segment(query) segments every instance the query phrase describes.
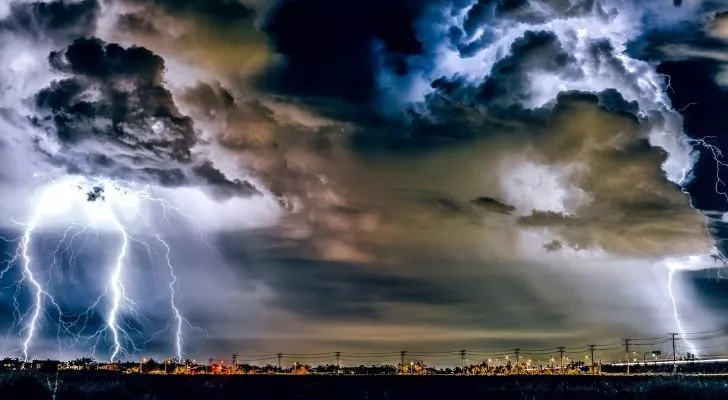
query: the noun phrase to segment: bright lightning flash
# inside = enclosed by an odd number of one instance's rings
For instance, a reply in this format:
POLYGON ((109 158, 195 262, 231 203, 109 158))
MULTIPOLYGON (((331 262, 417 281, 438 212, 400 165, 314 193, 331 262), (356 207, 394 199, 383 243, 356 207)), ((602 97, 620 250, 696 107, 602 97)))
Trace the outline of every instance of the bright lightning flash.
POLYGON ((22 237, 16 240, 18 244, 14 257, 0 269, 0 279, 16 265, 20 268, 14 296, 15 324, 22 338, 21 355, 27 361, 44 319, 53 320, 57 328, 59 344, 61 335, 68 335, 80 343, 93 342, 92 354, 96 352, 98 344, 105 340, 110 340, 109 360, 114 361, 131 356, 139 350, 134 338, 141 332, 130 323, 138 317, 137 304, 127 290, 129 270, 133 267, 131 258, 132 246, 138 244, 146 248, 152 262, 155 248, 162 249, 164 262, 170 277, 169 286, 169 302, 173 319, 175 352, 178 361, 183 359, 183 327, 189 324, 182 314, 178 305, 179 297, 177 291, 178 279, 171 259, 172 251, 167 241, 159 234, 155 234, 156 244, 148 242, 140 235, 134 235, 129 226, 141 219, 146 228, 150 227, 143 213, 143 207, 161 207, 165 219, 169 222, 167 212, 172 211, 186 218, 191 218, 160 198, 152 197, 148 186, 138 190, 123 188, 111 181, 78 177, 67 177, 58 181, 51 181, 42 188, 29 221, 22 224, 24 231, 22 237), (40 276, 51 272, 35 260, 33 238, 46 229, 50 230, 57 225, 64 226, 64 232, 53 252, 54 261, 49 269, 54 267, 59 256, 73 245, 73 240, 84 233, 112 232, 118 239, 115 258, 101 295, 82 314, 66 314, 57 300, 61 295, 52 293, 50 278, 44 283, 40 276), (86 330, 89 319, 96 314, 104 315, 105 322, 102 327, 88 335, 86 330), (22 287, 31 290, 32 301, 28 310, 21 306, 20 295, 22 287))
POLYGON ((667 291, 672 304, 673 316, 679 337, 686 345, 693 354, 698 354, 697 347, 689 340, 687 332, 684 328, 684 324, 680 315, 679 308, 673 285, 676 272, 683 271, 697 271, 715 268, 715 264, 713 259, 706 259, 706 257, 696 256, 690 256, 683 260, 673 259, 666 260, 665 264, 668 270, 667 291))
POLYGON ((675 272, 680 269, 674 268, 669 268, 667 289, 668 287, 668 293, 672 303, 673 315, 679 335, 685 342, 690 349, 692 353, 697 355, 697 350, 695 346, 686 338, 686 332, 683 328, 681 319, 679 314, 677 302, 673 292, 673 279, 675 272))

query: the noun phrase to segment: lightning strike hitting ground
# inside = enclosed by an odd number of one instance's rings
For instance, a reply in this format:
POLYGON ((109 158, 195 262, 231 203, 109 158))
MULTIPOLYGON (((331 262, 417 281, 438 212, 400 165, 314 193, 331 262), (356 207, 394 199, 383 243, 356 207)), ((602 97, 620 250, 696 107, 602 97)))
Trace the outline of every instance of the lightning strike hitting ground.
POLYGON ((668 290, 668 293, 672 303, 673 315, 680 338, 684 341, 693 354, 697 354, 697 350, 695 346, 688 340, 686 336, 686 332, 683 328, 681 319, 679 314, 677 302, 674 295, 673 290, 673 279, 675 271, 680 270, 677 268, 673 268, 669 267, 668 280, 667 286, 668 290))
MULTIPOLYGON (((97 180, 80 177, 66 177, 61 180, 48 183, 41 192, 29 222, 22 224, 24 231, 20 239, 13 240, 3 239, 9 243, 18 242, 16 254, 0 271, 0 276, 6 275, 17 264, 20 269, 14 296, 15 314, 15 324, 22 339, 22 346, 19 350, 24 360, 28 361, 38 332, 47 320, 55 324, 60 348, 61 336, 69 336, 79 343, 93 342, 92 355, 96 352, 98 345, 105 341, 109 342, 109 360, 114 361, 130 357, 139 350, 138 343, 143 335, 133 324, 138 319, 137 304, 126 288, 134 282, 127 281, 130 269, 135 267, 131 259, 132 246, 137 244, 146 248, 149 255, 149 262, 154 263, 153 246, 140 235, 133 235, 125 222, 131 216, 140 218, 147 229, 151 226, 143 214, 143 205, 155 205, 161 207, 166 221, 171 224, 167 212, 171 210, 195 223, 196 221, 162 199, 150 195, 149 186, 140 190, 122 189, 119 185, 107 180, 97 180), (110 231, 119 237, 115 258, 101 295, 80 315, 66 314, 52 294, 51 279, 44 283, 40 276, 51 273, 62 253, 71 247, 75 238, 86 233, 94 232, 98 236, 101 231, 110 231), (50 268, 35 260, 34 237, 58 225, 65 226, 63 235, 55 247, 50 268), (105 324, 89 335, 86 331, 90 318, 97 314, 104 315, 105 324), (31 305, 24 310, 21 297, 23 288, 31 292, 31 305), (69 233, 75 229, 79 230, 69 238, 69 233), (55 320, 49 313, 49 305, 54 306, 51 310, 55 320)), ((164 250, 164 258, 169 275, 169 302, 174 324, 174 350, 177 360, 183 360, 183 324, 189 324, 179 309, 177 288, 178 282, 171 259, 172 250, 168 242, 158 233, 154 236, 160 248, 164 250)))
POLYGON ((710 256, 691 256, 679 259, 671 259, 665 260, 664 264, 668 270, 667 290, 672 306, 672 312, 676 327, 679 337, 691 353, 697 355, 699 350, 689 338, 691 334, 686 332, 685 325, 679 311, 679 306, 674 286, 675 277, 677 272, 686 271, 700 271, 710 269, 725 268, 725 261, 718 251, 714 249, 714 254, 710 256))
POLYGON ((30 283, 34 292, 34 299, 32 309, 32 315, 27 327, 27 331, 26 338, 23 342, 22 354, 24 361, 28 361, 28 351, 30 343, 33 338, 36 329, 37 321, 42 310, 44 296, 50 296, 35 278, 31 267, 32 261, 29 248, 31 243, 31 239, 37 223, 42 216, 42 206, 27 226, 21 241, 20 249, 20 253, 22 257, 23 273, 23 281, 27 279, 30 283))
POLYGON ((179 310, 176 303, 176 291, 177 277, 174 271, 170 257, 171 249, 167 242, 158 235, 155 235, 156 239, 162 244, 165 249, 165 258, 171 278, 172 278, 169 284, 170 298, 170 306, 174 313, 176 328, 175 339, 177 362, 182 362, 183 358, 182 351, 183 340, 182 335, 183 322, 186 322, 179 310))
POLYGON ((108 324, 108 328, 112 331, 114 345, 110 359, 114 361, 117 357, 121 349, 119 333, 122 329, 119 325, 118 316, 123 300, 129 301, 126 295, 122 280, 122 274, 124 271, 129 239, 124 227, 114 217, 114 221, 117 226, 122 237, 122 241, 115 267, 109 280, 112 293, 112 307, 109 313, 108 324))

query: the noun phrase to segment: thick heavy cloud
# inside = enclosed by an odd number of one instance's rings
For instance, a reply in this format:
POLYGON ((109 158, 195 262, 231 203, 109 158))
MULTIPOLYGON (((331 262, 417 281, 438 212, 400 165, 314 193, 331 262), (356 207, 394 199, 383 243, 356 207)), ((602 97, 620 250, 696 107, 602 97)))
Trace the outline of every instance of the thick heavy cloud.
POLYGON ((143 45, 154 50, 169 60, 176 60, 184 67, 194 66, 212 72, 215 78, 238 81, 260 72, 262 68, 268 66, 273 56, 268 47, 269 40, 257 27, 259 17, 255 9, 237 0, 212 0, 208 1, 194 0, 173 1, 167 0, 123 0, 117 3, 117 14, 109 16, 108 35, 116 40, 143 45))
POLYGON ((71 40, 79 37, 93 34, 100 11, 100 6, 97 0, 83 0, 76 2, 61 1, 43 2, 9 2, 7 16, 0 15, 5 18, 0 21, 0 32, 10 32, 20 35, 30 35, 36 40, 71 40))
POLYGON ((164 60, 147 49, 140 47, 125 48, 113 43, 108 44, 98 39, 78 39, 64 50, 50 53, 49 61, 53 68, 71 77, 56 81, 36 95, 35 104, 41 115, 34 118, 34 123, 55 140, 49 143, 42 141, 38 145, 53 162, 65 166, 70 173, 158 183, 165 186, 179 186, 187 184, 205 184, 213 188, 218 195, 248 195, 258 193, 252 185, 246 182, 229 180, 207 160, 193 153, 199 138, 192 120, 180 113, 169 90, 163 84, 164 60))
POLYGON ((664 152, 650 145, 636 117, 630 114, 607 112, 596 107, 599 101, 597 95, 570 97, 566 95, 560 97, 547 128, 550 134, 539 139, 534 151, 536 159, 547 165, 560 165, 566 179, 580 191, 579 198, 566 213, 539 211, 521 218, 520 222, 528 226, 547 226, 559 233, 563 243, 578 248, 601 248, 611 253, 653 256, 664 256, 674 252, 684 253, 699 252, 707 240, 706 234, 701 226, 701 217, 691 207, 687 197, 677 185, 667 180, 661 168, 666 156, 664 152), (633 176, 640 176, 640 184, 634 185, 633 176))
POLYGON ((384 0, 340 2, 333 0, 305 0, 301 1, 284 1, 273 11, 265 25, 265 31, 269 33, 274 43, 274 49, 285 57, 284 63, 267 78, 266 85, 273 90, 310 96, 327 96, 340 98, 357 103, 368 103, 377 93, 377 72, 383 64, 400 74, 406 74, 409 70, 407 57, 422 53, 423 48, 416 36, 415 23, 427 6, 422 2, 406 0, 388 1, 384 0))
MULTIPOLYGON (((650 0, 638 3, 619 1, 376 1, 282 0, 277 2, 224 0, 120 0, 99 7, 92 2, 53 2, 65 10, 86 5, 84 18, 42 54, 42 65, 52 67, 53 83, 31 93, 30 105, 47 137, 35 144, 50 160, 70 171, 172 185, 175 201, 199 194, 182 186, 211 186, 221 194, 256 192, 252 186, 225 177, 244 175, 285 210, 265 226, 230 222, 209 241, 220 253, 197 247, 198 237, 176 229, 170 242, 188 320, 210 333, 203 341, 188 332, 187 351, 207 357, 245 349, 252 353, 356 348, 365 351, 406 344, 436 351, 464 346, 506 348, 523 343, 543 348, 582 340, 610 342, 626 334, 656 334, 675 329, 664 260, 708 252, 712 246, 702 217, 678 183, 685 184, 697 205, 693 184, 704 188, 709 167, 699 163, 689 186, 694 147, 683 141, 681 116, 671 110, 670 97, 678 110, 690 101, 684 78, 671 77, 674 93, 665 91, 666 81, 645 58, 658 53, 660 33, 710 14, 692 2, 664 10, 664 1, 650 0)), ((204 202, 195 218, 241 221, 251 215, 249 204, 204 202)), ((697 57, 683 55, 662 66, 678 72, 697 57)), ((19 22, 5 23, 5 32, 39 37, 19 22)), ((697 304, 685 322, 704 322, 697 304)), ((14 3, 14 9, 37 13, 41 6, 14 3)), ((707 89, 720 67, 699 78, 707 89)), ((722 30, 717 22, 711 41, 717 47, 722 30)), ((700 123, 697 118, 684 120, 688 131, 700 123)), ((154 342, 149 350, 163 352, 166 344, 154 342)), ((720 211, 718 195, 707 208, 720 211)), ((155 322, 166 322, 166 314, 155 312, 155 322)), ((710 225, 719 236, 724 226, 710 225)))
POLYGON ((685 133, 692 139, 691 144, 700 157, 690 172, 690 178, 685 190, 690 194, 693 206, 704 211, 709 219, 709 228, 716 237, 716 246, 725 255, 723 214, 728 210, 725 183, 724 149, 728 148, 728 143, 718 128, 727 122, 719 105, 727 100, 724 80, 728 57, 728 44, 725 33, 726 18, 722 2, 706 2, 700 5, 700 12, 693 18, 673 27, 662 26, 641 36, 634 41, 631 50, 638 55, 660 63, 658 71, 668 77, 670 86, 667 92, 674 106, 683 116, 685 133))
MULTIPOLYGON (((376 268, 393 274, 443 279, 443 265, 451 266, 446 271, 468 281, 484 271, 507 276, 534 273, 511 265, 553 258, 604 255, 618 259, 658 260, 667 255, 708 251, 710 244, 701 215, 690 207, 689 199, 674 182, 681 176, 666 176, 665 166, 690 164, 689 150, 659 141, 671 137, 679 143, 679 116, 670 112, 660 79, 646 63, 624 57, 622 36, 583 35, 581 25, 557 27, 547 24, 566 12, 586 23, 607 23, 616 19, 614 11, 596 4, 568 10, 568 2, 549 2, 551 12, 541 13, 502 3, 500 13, 512 12, 512 20, 535 21, 533 29, 522 26, 492 47, 485 41, 451 65, 452 70, 436 69, 438 54, 426 54, 434 40, 421 25, 425 9, 414 7, 402 26, 417 45, 389 52, 379 26, 358 30, 334 29, 354 16, 328 20, 325 13, 317 13, 315 29, 304 29, 304 14, 290 12, 301 4, 285 2, 270 14, 267 28, 283 63, 265 78, 273 80, 274 95, 255 95, 216 84, 202 84, 187 92, 184 101, 228 154, 254 173, 291 208, 277 228, 260 232, 265 242, 282 258, 270 261, 287 270, 265 278, 283 293, 290 284, 278 279, 314 261, 326 262, 327 268, 376 268), (390 92, 411 92, 417 71, 432 71, 421 97, 404 105, 387 98, 390 92), (382 71, 391 72, 397 65, 370 61, 355 66, 346 64, 373 52, 380 58, 394 54, 403 66, 392 80, 382 80, 382 71), (352 107, 346 103, 394 105, 398 121, 371 118, 372 109, 352 107), (465 59, 485 50, 479 74, 465 59), (309 40, 330 31, 340 32, 324 41, 309 40), (349 48, 335 38, 352 35, 349 48), (306 111, 292 119, 291 107, 306 111), (298 74, 313 78, 305 81, 291 79, 298 74), (343 58, 336 52, 363 56, 343 58), (570 88, 583 90, 559 95, 570 88)), ((351 296, 336 295, 339 301, 357 309, 364 288, 346 284, 351 296)), ((314 319, 328 315, 323 305, 308 305, 303 313, 314 319), (320 317, 311 308, 322 307, 320 317)), ((532 294, 546 303, 561 304, 549 289, 532 294)), ((584 271, 558 276, 576 286, 584 271)), ((497 296, 483 299, 495 308, 506 306, 497 296)), ((284 296, 279 306, 295 308, 295 301, 284 296)), ((611 26, 617 32, 626 17, 611 26)), ((379 304, 361 313, 368 316, 379 304)), ((594 303, 612 301, 600 296, 594 303)))
POLYGON ((481 196, 471 200, 471 203, 485 210, 498 213, 507 214, 512 214, 516 209, 512 206, 504 204, 495 199, 487 197, 481 196))

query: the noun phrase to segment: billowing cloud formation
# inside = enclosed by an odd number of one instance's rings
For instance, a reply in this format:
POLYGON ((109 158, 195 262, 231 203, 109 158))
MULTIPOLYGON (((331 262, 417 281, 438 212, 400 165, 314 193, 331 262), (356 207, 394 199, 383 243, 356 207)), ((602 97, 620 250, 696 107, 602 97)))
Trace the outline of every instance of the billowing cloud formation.
POLYGON ((561 167, 565 179, 580 191, 581 200, 572 205, 566 214, 552 211, 538 211, 519 219, 521 224, 532 227, 545 226, 556 230, 563 243, 579 249, 600 248, 611 253, 651 256, 665 256, 674 252, 683 253, 699 252, 704 248, 707 237, 701 226, 701 218, 691 207, 688 199, 677 185, 667 180, 661 167, 667 155, 661 150, 650 146, 639 120, 633 114, 604 111, 596 107, 600 99, 595 95, 569 96, 564 94, 559 100, 550 119, 549 135, 539 139, 533 151, 535 162, 561 167), (639 184, 635 184, 634 176, 639 176, 639 184))
POLYGON ((207 160, 197 160, 193 152, 199 138, 192 120, 178 111, 171 94, 163 85, 164 60, 145 48, 133 47, 126 49, 116 44, 107 44, 98 39, 78 39, 63 51, 50 53, 49 62, 58 71, 72 76, 54 83, 36 95, 35 102, 42 116, 34 118, 35 123, 55 138, 56 149, 40 146, 54 162, 65 166, 70 173, 154 182, 166 186, 200 183, 209 185, 222 195, 250 195, 258 192, 248 183, 230 181, 207 160))
MULTIPOLYGON (((441 350, 455 346, 514 346, 513 339, 553 346, 552 339, 610 341, 624 333, 675 330, 662 259, 709 252, 712 244, 698 208, 720 212, 721 195, 713 190, 715 164, 692 163, 706 150, 684 139, 680 109, 688 103, 683 65, 708 56, 684 53, 659 67, 679 72, 669 80, 648 61, 664 61, 665 33, 696 25, 715 50, 722 46, 720 16, 707 29, 699 25, 709 10, 690 1, 675 9, 657 0, 636 3, 618 0, 378 1, 287 0, 250 2, 234 0, 122 0, 100 4, 94 1, 13 2, 0 26, 0 41, 13 44, 18 36, 45 41, 35 66, 42 85, 10 85, 28 110, 17 112, 3 100, 2 120, 21 127, 27 115, 34 124, 26 131, 44 133, 33 144, 34 154, 64 171, 169 186, 172 199, 194 202, 191 187, 210 187, 221 197, 262 193, 257 198, 275 199, 284 211, 272 224, 233 226, 251 206, 240 199, 202 202, 195 217, 226 220, 224 232, 213 230, 210 245, 221 251, 214 257, 185 234, 172 239, 175 259, 200 265, 180 267, 179 282, 185 289, 185 316, 211 334, 205 344, 190 338, 190 350, 221 353, 247 346, 255 354, 285 342, 299 351, 345 346, 362 349, 411 342, 412 331, 428 333, 418 344, 441 350), (213 311, 197 285, 203 275, 220 300, 213 311), (252 304, 245 312, 240 321, 239 305, 252 304), (227 177, 245 177, 257 187, 227 177), (707 202, 699 191, 713 192, 707 202), (215 268, 216 261, 232 268, 215 268)), ((716 107, 682 109, 689 135, 716 107)), ((714 84, 721 61, 713 56, 701 79, 701 88, 714 84)), ((15 60, 6 75, 24 77, 22 62, 15 60)), ((722 229, 713 213, 709 228, 722 229)))
POLYGON ((709 229, 717 239, 716 246, 723 255, 728 251, 722 239, 726 228, 723 215, 728 209, 725 184, 726 176, 724 150, 728 144, 718 128, 726 123, 725 113, 720 110, 720 105, 726 101, 725 78, 728 43, 725 36, 725 2, 693 2, 683 4, 695 8, 691 18, 687 18, 678 25, 663 25, 640 36, 632 46, 632 51, 639 56, 659 64, 658 71, 671 79, 668 93, 675 107, 683 115, 685 132, 691 139, 691 144, 700 157, 690 172, 690 180, 684 187, 690 195, 693 206, 704 211, 709 220, 709 229))
POLYGON ((273 55, 268 48, 268 39, 256 27, 258 16, 254 9, 236 0, 211 0, 207 1, 191 0, 176 1, 162 0, 123 0, 117 3, 119 16, 110 20, 110 24, 115 27, 108 33, 116 39, 144 45, 162 52, 166 57, 178 59, 185 64, 200 67, 208 71, 213 71, 215 77, 236 80, 253 75, 269 64, 273 55))
POLYGON ((0 21, 0 31, 10 32, 21 35, 29 35, 38 40, 72 40, 82 36, 87 36, 93 34, 100 11, 100 6, 97 0, 84 0, 76 2, 57 1, 49 2, 10 2, 8 8, 8 15, 0 21))

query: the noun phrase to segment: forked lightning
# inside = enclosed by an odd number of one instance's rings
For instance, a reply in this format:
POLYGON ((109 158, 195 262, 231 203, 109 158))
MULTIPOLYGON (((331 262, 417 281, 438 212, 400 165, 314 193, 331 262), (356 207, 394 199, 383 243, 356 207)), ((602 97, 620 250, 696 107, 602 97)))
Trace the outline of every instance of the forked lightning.
POLYGON ((138 322, 137 304, 126 288, 133 284, 128 278, 130 270, 135 267, 131 262, 131 254, 135 245, 146 247, 150 262, 156 263, 155 253, 159 252, 169 275, 169 303, 172 316, 174 351, 177 360, 183 360, 183 333, 185 326, 190 326, 179 308, 178 279, 172 261, 172 248, 160 233, 149 235, 153 241, 129 228, 129 223, 136 227, 142 226, 147 230, 152 227, 144 214, 145 208, 161 207, 166 220, 170 210, 185 218, 189 217, 163 199, 151 196, 149 187, 133 190, 131 184, 127 189, 107 179, 92 179, 75 176, 50 181, 41 189, 28 222, 19 224, 23 226, 23 235, 18 239, 5 241, 18 243, 15 255, 0 271, 0 279, 14 268, 19 268, 14 297, 15 315, 15 326, 21 337, 21 345, 18 350, 24 360, 28 360, 32 355, 39 331, 50 320, 56 327, 60 347, 62 336, 67 336, 81 343, 93 343, 92 354, 96 352, 99 344, 109 342, 108 357, 112 362, 129 357, 138 352, 141 333, 134 322, 138 322), (73 240, 82 235, 112 232, 116 237, 114 263, 107 269, 108 277, 100 296, 81 315, 65 312, 53 293, 50 276, 45 283, 40 276, 49 275, 58 258, 73 245, 73 240), (37 261, 34 238, 60 224, 65 230, 54 248, 54 262, 49 266, 37 261), (88 334, 87 326, 94 315, 103 315, 104 325, 88 334), (23 306, 22 295, 24 289, 31 292, 30 306, 23 306))

